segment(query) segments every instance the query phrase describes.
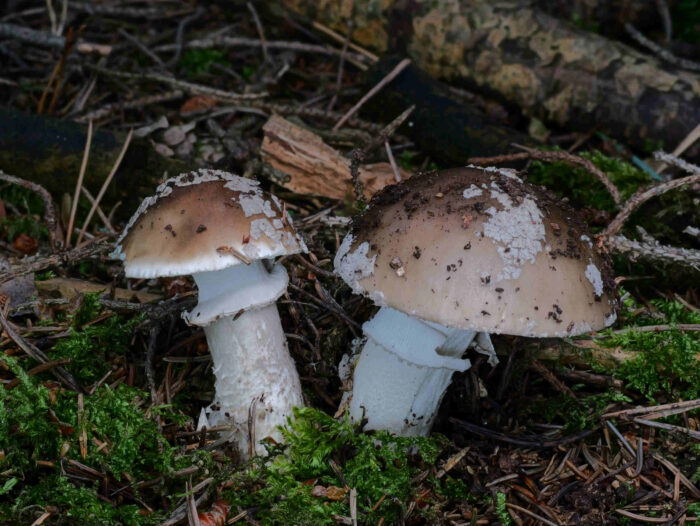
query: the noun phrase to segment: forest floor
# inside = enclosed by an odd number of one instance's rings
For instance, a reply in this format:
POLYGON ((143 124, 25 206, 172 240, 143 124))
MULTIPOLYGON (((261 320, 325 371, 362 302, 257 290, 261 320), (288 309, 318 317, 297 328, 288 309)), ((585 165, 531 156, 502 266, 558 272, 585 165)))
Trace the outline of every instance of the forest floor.
MULTIPOLYGON (((309 248, 308 255, 284 258, 291 286, 277 304, 307 402, 285 432, 285 443, 269 443, 269 455, 242 462, 234 446, 217 440, 217 429, 197 431, 200 409, 213 399, 213 373, 203 330, 185 324, 179 314, 193 305, 197 293, 191 278, 125 279, 121 263, 107 256, 134 208, 106 195, 90 223, 91 199, 80 198, 74 222, 69 218, 78 174, 52 200, 27 183, 33 176, 1 165, 0 169, 22 180, 0 179, 0 382, 0 524, 407 524, 473 525, 478 524, 693 524, 700 515, 700 309, 697 269, 614 256, 623 307, 616 324, 607 330, 568 340, 493 336, 500 363, 493 368, 477 353, 470 354, 472 369, 454 375, 430 438, 406 438, 362 430, 337 412, 344 392, 337 367, 375 308, 332 274, 334 254, 347 230, 347 218, 362 207, 349 193, 344 200, 295 192, 278 184, 280 175, 260 160, 264 125, 274 113, 310 129, 343 154, 368 144, 387 124, 362 111, 337 129, 332 128, 371 87, 363 81, 375 58, 307 20, 250 6, 228 11, 222 1, 195 9, 190 3, 167 1, 101 10, 74 1, 65 20, 56 1, 52 22, 43 3, 13 2, 14 11, 0 9, 0 22, 34 29, 48 35, 64 21, 69 44, 0 41, 0 96, 3 106, 51 119, 79 121, 87 138, 91 127, 115 131, 129 149, 129 129, 165 159, 187 166, 214 167, 258 179, 285 202, 309 248), (89 48, 68 49, 77 35, 89 48)), ((624 200, 656 180, 648 152, 632 152, 603 134, 539 133, 544 149, 558 148, 591 161, 619 190, 624 200)), ((628 218, 622 231, 692 250, 700 249, 700 183, 657 195, 628 218)), ((601 233, 615 216, 617 206, 604 186, 586 169, 559 162, 528 160, 528 180, 547 186, 582 210, 593 231, 601 233)), ((409 173, 449 167, 421 151, 401 129, 386 138, 398 166, 409 173)), ((481 101, 491 114, 527 133, 527 126, 497 102, 481 101)), ((383 142, 366 161, 389 161, 383 142)), ((684 176, 677 167, 668 167, 665 173, 684 176)))

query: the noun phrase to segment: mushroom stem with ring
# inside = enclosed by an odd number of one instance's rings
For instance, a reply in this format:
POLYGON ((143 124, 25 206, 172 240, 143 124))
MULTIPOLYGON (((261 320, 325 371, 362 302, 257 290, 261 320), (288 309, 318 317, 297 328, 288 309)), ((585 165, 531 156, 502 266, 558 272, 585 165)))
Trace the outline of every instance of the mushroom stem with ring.
MULTIPOLYGON (((248 451, 248 406, 240 402, 259 399, 256 415, 253 421, 255 436, 261 439, 271 437, 276 440, 282 439, 277 427, 285 424, 289 415, 285 408, 303 405, 298 375, 289 353, 275 302, 286 290, 288 278, 283 266, 275 265, 269 273, 260 259, 248 265, 240 264, 217 271, 192 274, 199 290, 199 304, 184 317, 190 324, 203 325, 212 359, 215 378, 215 399, 200 418, 199 426, 215 427, 230 424, 231 428, 229 439, 238 445, 242 452, 248 451), (234 312, 223 316, 216 316, 221 312, 234 312)), ((255 452, 264 454, 264 447, 258 441, 255 452)))
POLYGON ((406 435, 427 434, 454 370, 466 370, 468 362, 459 359, 469 343, 477 339, 477 350, 489 356, 489 365, 498 363, 488 334, 508 334, 530 337, 569 337, 612 325, 620 308, 610 258, 595 245, 580 215, 557 197, 524 181, 512 170, 471 166, 414 176, 380 191, 361 214, 355 218, 334 259, 335 271, 352 289, 382 307, 376 317, 363 326, 368 338, 354 369, 352 399, 347 402, 353 420, 367 419, 369 427, 406 435))
POLYGON ((402 436, 423 436, 429 434, 441 401, 455 371, 463 372, 471 367, 470 360, 460 358, 471 344, 490 347, 490 340, 487 333, 450 328, 410 316, 392 308, 382 307, 372 319, 362 326, 367 339, 356 364, 353 387, 353 395, 348 407, 351 418, 356 421, 367 418, 365 429, 383 429, 402 436))
POLYGON ((199 426, 231 427, 227 437, 236 443, 243 459, 254 453, 265 454, 265 438, 282 439, 278 426, 285 425, 294 407, 303 405, 300 381, 288 351, 278 312, 274 303, 286 290, 288 278, 283 266, 273 264, 274 258, 306 251, 303 239, 297 235, 283 203, 273 195, 263 192, 258 182, 218 170, 202 169, 169 179, 158 187, 154 196, 145 199, 124 230, 112 256, 124 260, 126 277, 151 278, 164 276, 193 275, 199 289, 199 303, 185 318, 189 323, 203 327, 213 356, 216 390, 213 403, 200 414, 199 426))

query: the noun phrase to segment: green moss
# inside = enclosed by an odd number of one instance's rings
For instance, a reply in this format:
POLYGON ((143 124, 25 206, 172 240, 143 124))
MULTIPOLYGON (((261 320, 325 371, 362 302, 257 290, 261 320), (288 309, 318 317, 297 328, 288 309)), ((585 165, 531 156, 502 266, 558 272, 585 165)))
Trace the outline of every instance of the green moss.
MULTIPOLYGON (((0 478, 0 494, 0 521, 9 520, 15 523, 31 523, 26 514, 37 506, 54 506, 65 524, 150 524, 163 518, 146 514, 131 500, 116 507, 98 496, 104 490, 85 479, 68 479, 61 465, 64 460, 73 459, 113 480, 127 484, 126 479, 137 480, 169 475, 173 470, 192 465, 194 458, 180 457, 177 449, 163 438, 155 421, 146 413, 148 394, 120 383, 114 390, 104 385, 92 395, 84 395, 83 411, 79 415, 77 394, 27 375, 16 359, 8 356, 0 356, 2 360, 19 381, 18 385, 10 389, 0 389, 0 478), (80 436, 85 432, 86 456, 80 454, 80 436), (37 465, 37 461, 52 462, 54 468, 37 465)), ((167 406, 151 410, 151 415, 159 413, 165 422, 178 419, 167 406)), ((209 455, 202 451, 200 457, 209 455)))
POLYGON ((272 462, 257 461, 249 470, 237 474, 236 484, 228 496, 234 506, 262 508, 255 518, 267 525, 335 524, 333 514, 349 516, 348 499, 334 500, 312 496, 314 485, 344 487, 343 483, 331 466, 331 461, 336 463, 348 487, 357 489, 358 495, 358 512, 368 524, 376 524, 382 516, 389 525, 397 518, 402 507, 411 500, 411 478, 434 462, 442 446, 441 438, 395 437, 383 432, 371 434, 360 433, 347 419, 338 421, 316 409, 304 408, 295 411, 295 417, 284 432, 286 444, 272 462), (382 502, 373 512, 372 507, 383 498, 382 502))
POLYGON ((184 52, 178 66, 183 70, 186 77, 193 77, 205 73, 209 73, 213 64, 217 63, 230 68, 230 64, 225 58, 225 52, 215 49, 189 49, 184 52))
POLYGON ((700 354, 700 333, 693 331, 683 331, 674 327, 678 324, 700 324, 700 314, 688 311, 681 303, 664 300, 652 300, 651 305, 656 309, 654 318, 648 314, 634 315, 634 311, 638 310, 638 305, 629 298, 625 302, 623 315, 628 319, 626 325, 630 330, 615 335, 611 330, 606 331, 599 343, 606 346, 614 347, 618 346, 626 350, 640 352, 637 357, 624 363, 613 372, 614 376, 623 380, 627 388, 637 390, 651 401, 655 401, 659 395, 669 395, 673 398, 692 399, 700 397, 700 370, 696 356, 700 354), (633 329, 638 326, 653 325, 667 324, 673 327, 669 330, 640 332, 633 329))
POLYGON ((100 323, 85 325, 96 318, 102 312, 98 300, 100 293, 89 293, 82 296, 82 305, 73 315, 69 336, 59 341, 52 350, 52 357, 57 358, 67 358, 72 360, 67 368, 80 384, 88 384, 98 380, 111 368, 110 358, 125 354, 128 350, 135 326, 141 321, 140 316, 128 319, 115 315, 111 316, 100 323))
POLYGON ((674 3, 672 10, 672 20, 674 31, 674 38, 693 44, 700 43, 700 1, 696 0, 680 0, 674 3))
POLYGON ((502 526, 509 526, 512 524, 512 520, 507 510, 506 503, 506 496, 503 492, 498 492, 496 498, 495 505, 496 513, 502 526))

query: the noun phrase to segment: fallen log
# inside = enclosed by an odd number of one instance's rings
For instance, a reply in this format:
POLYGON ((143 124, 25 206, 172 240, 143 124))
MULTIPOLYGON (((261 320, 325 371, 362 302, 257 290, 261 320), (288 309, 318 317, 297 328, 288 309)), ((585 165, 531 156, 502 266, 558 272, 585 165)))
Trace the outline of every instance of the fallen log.
MULTIPOLYGON (((353 3, 341 0, 325 0, 319 3, 306 0, 281 0, 287 7, 346 34, 349 21, 354 24, 353 41, 381 53, 393 50, 406 53, 420 67, 435 77, 465 83, 483 93, 495 95, 525 114, 571 130, 589 131, 593 126, 640 149, 662 145, 671 150, 700 122, 700 75, 674 69, 623 44, 583 30, 532 8, 524 1, 446 0, 424 1, 392 0, 357 0, 353 3)), ((699 157, 700 145, 696 145, 684 155, 692 160, 699 157)))
MULTIPOLYGON (((63 193, 73 191, 79 173, 87 136, 87 126, 70 121, 8 109, 0 109, 0 170, 39 184, 48 190, 59 203, 63 193)), ((181 161, 164 157, 156 152, 148 140, 133 138, 124 158, 102 201, 106 205, 112 205, 121 200, 123 204, 117 212, 117 218, 128 218, 143 198, 152 194, 159 181, 167 174, 174 175, 194 168, 181 161)), ((93 135, 89 159, 83 185, 96 196, 113 166, 124 144, 126 133, 98 128, 93 135)))
MULTIPOLYGON (((494 156, 513 150, 512 144, 534 145, 533 139, 512 128, 500 124, 474 104, 450 92, 449 88, 414 65, 410 65, 397 77, 387 85, 363 108, 366 114, 376 120, 388 122, 408 107, 415 105, 415 109, 410 118, 410 125, 400 127, 401 132, 411 138, 420 149, 445 165, 464 165, 469 157, 494 156)), ((400 59, 390 56, 382 58, 368 73, 366 83, 367 90, 373 86, 395 67, 400 59)))

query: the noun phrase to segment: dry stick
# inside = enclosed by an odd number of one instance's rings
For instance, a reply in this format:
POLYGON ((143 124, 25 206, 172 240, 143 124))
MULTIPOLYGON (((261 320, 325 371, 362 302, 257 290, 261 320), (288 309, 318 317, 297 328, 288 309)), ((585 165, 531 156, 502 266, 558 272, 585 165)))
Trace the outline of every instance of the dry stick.
POLYGON ((645 243, 635 240, 631 240, 622 235, 606 237, 605 244, 608 249, 614 252, 625 256, 634 261, 639 258, 643 258, 669 264, 679 264, 700 270, 700 250, 680 248, 666 245, 645 243))
MULTIPOLYGON (((45 353, 19 335, 8 321, 2 308, 0 308, 0 325, 9 338, 23 351, 29 356, 43 365, 52 362, 45 353)), ((83 392, 82 388, 80 387, 71 374, 62 367, 57 366, 50 369, 52 374, 69 388, 79 393, 83 392)))
POLYGON ((677 57, 667 50, 646 37, 641 33, 630 23, 626 23, 624 26, 625 30, 636 42, 667 62, 680 68, 692 71, 700 71, 700 63, 687 59, 677 57))
POLYGON ((624 410, 603 414, 601 418, 626 417, 639 414, 643 415, 646 420, 651 420, 689 411, 700 408, 700 399, 685 401, 660 405, 647 407, 636 408, 624 410))
POLYGON ((399 184, 402 180, 400 173, 388 140, 384 144, 388 158, 394 174, 395 181, 399 184))
POLYGON ((700 441, 700 431, 696 431, 678 426, 673 425, 640 418, 634 418, 633 421, 639 424, 662 429, 676 432, 684 434, 693 438, 700 441))
POLYGON ((242 94, 230 92, 175 79, 165 75, 153 73, 136 74, 132 73, 114 71, 97 66, 87 65, 90 69, 106 75, 115 77, 147 81, 152 81, 165 83, 182 90, 193 95, 204 95, 225 100, 236 100, 234 101, 259 99, 268 96, 267 92, 242 94))
POLYGON ((260 39, 264 62, 268 60, 268 56, 267 43, 263 29, 262 24, 258 15, 257 11, 254 6, 251 2, 247 2, 247 7, 250 12, 252 16, 260 39))
POLYGON ((550 162, 563 162, 572 165, 581 167, 599 179, 611 195, 618 206, 622 203, 622 199, 618 189, 612 182, 605 173, 600 170, 589 160, 567 152, 557 151, 542 151, 532 150, 528 148, 526 152, 483 158, 471 158, 466 161, 477 165, 487 165, 529 159, 540 160, 550 162))
MULTIPOLYGON (((314 21, 312 25, 316 29, 324 33, 337 41, 341 43, 345 41, 345 37, 331 29, 316 21, 314 21)), ((351 42, 349 44, 350 48, 363 55, 373 62, 379 62, 379 57, 373 53, 358 45, 351 42)))
POLYGON ((349 154, 351 161, 350 169, 356 200, 363 205, 365 202, 364 198, 363 185, 359 177, 359 168, 368 154, 385 142, 401 125, 415 109, 415 105, 412 105, 384 128, 362 148, 355 148, 349 154))
MULTIPOLYGON (((681 155, 700 138, 700 124, 698 124, 679 144, 674 150, 671 155, 677 157, 681 155)), ((667 165, 666 163, 662 163, 656 171, 659 175, 666 169, 667 165)), ((668 155, 662 151, 657 151, 654 155, 659 154, 668 155)), ((689 173, 693 173, 692 171, 689 173)))
MULTIPOLYGON (((107 230, 112 234, 117 234, 113 227, 109 218, 105 215, 100 206, 97 206, 96 211, 98 215, 103 222, 107 230)), ((80 189, 84 196, 87 198, 91 205, 95 204, 95 199, 89 191, 83 185, 80 189)))
MULTIPOLYGON (((23 42, 44 47, 60 50, 65 49, 66 38, 54 35, 41 31, 35 30, 22 26, 6 23, 0 23, 0 37, 13 38, 23 42)), ((79 42, 75 49, 80 53, 97 53, 103 56, 109 55, 112 49, 111 46, 84 42, 79 42)))
POLYGON ((129 132, 125 140, 124 145, 118 156, 112 169, 105 180, 93 204, 87 217, 84 222, 80 233, 76 242, 76 246, 80 246, 82 239, 96 209, 104 195, 111 181, 119 167, 122 161, 130 143, 133 135, 133 127, 129 132))
POLYGON ((351 20, 348 24, 348 33, 343 43, 336 80, 335 91, 326 109, 330 112, 334 107, 341 89, 347 50, 349 45, 352 33, 354 28, 354 25, 351 20))
POLYGON ((658 161, 662 161, 677 167, 691 174, 700 174, 700 167, 699 167, 680 158, 673 154, 669 154, 665 152, 661 151, 655 151, 654 154, 654 159, 658 161))
POLYGON ((700 174, 697 174, 659 184, 646 190, 638 192, 628 199, 624 206, 617 216, 613 219, 602 235, 608 237, 615 235, 622 227, 631 214, 644 203, 652 198, 663 194, 669 191, 683 186, 700 182, 700 174))
POLYGON ((55 253, 57 249, 56 241, 58 225, 56 213, 51 196, 48 191, 39 184, 24 180, 14 176, 9 175, 0 170, 0 180, 24 187, 38 194, 41 198, 44 204, 44 218, 47 224, 49 231, 49 240, 52 253, 55 253))
POLYGON ((83 156, 81 164, 72 204, 69 222, 66 234, 65 245, 66 249, 70 247, 70 241, 79 199, 83 181, 87 166, 93 131, 93 122, 91 118, 89 121, 86 142, 83 156))
POLYGON ((149 105, 175 100, 183 97, 184 93, 180 89, 154 95, 150 95, 130 101, 121 102, 108 104, 102 107, 88 112, 76 119, 79 123, 91 119, 100 119, 109 115, 114 112, 124 109, 142 108, 149 105))
POLYGON ((48 257, 31 261, 23 264, 20 268, 4 273, 0 273, 0 284, 34 272, 38 272, 50 267, 72 264, 87 257, 99 254, 108 251, 114 247, 110 244, 102 244, 94 241, 81 247, 77 247, 72 250, 56 253, 48 257))
POLYGON ((517 505, 509 503, 506 503, 506 507, 516 510, 529 516, 535 519, 548 526, 559 526, 558 524, 548 520, 542 517, 527 509, 517 505))
MULTIPOLYGON (((252 38, 219 36, 214 38, 195 40, 190 41, 184 44, 184 49, 234 48, 235 47, 253 47, 262 46, 261 40, 252 38)), ((267 41, 266 43, 268 50, 275 49, 279 49, 326 55, 339 56, 342 54, 342 50, 336 48, 291 41, 267 41)), ((348 53, 349 61, 365 68, 366 67, 361 61, 365 58, 361 55, 348 53)), ((176 46, 173 44, 167 44, 154 48, 158 52, 174 50, 176 46)))
POLYGON ((409 58, 404 59, 396 66, 368 92, 336 123, 332 129, 334 131, 338 130, 341 126, 361 108, 365 103, 403 71, 412 62, 409 58))

